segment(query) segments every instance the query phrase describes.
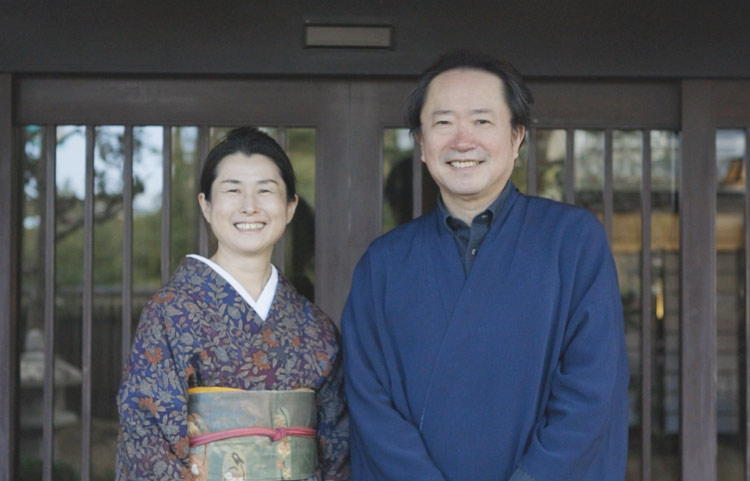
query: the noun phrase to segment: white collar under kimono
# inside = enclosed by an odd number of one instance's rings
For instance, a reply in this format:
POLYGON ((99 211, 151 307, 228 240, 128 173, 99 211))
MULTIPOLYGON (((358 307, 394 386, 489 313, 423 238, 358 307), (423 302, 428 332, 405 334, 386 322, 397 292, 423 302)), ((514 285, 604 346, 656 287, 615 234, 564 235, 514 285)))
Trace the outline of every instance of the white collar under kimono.
POLYGON ((230 274, 213 261, 200 255, 192 254, 187 255, 187 256, 198 260, 206 264, 229 283, 243 298, 253 309, 264 322, 268 316, 278 283, 278 272, 275 266, 271 263, 271 273, 258 299, 254 300, 244 287, 230 274))

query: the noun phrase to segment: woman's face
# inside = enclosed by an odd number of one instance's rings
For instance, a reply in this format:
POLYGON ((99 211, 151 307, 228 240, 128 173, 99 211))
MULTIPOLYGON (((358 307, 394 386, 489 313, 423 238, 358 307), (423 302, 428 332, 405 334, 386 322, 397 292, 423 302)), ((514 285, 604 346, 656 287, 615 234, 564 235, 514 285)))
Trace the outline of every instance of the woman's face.
POLYGON ((199 201, 203 214, 218 241, 217 257, 225 261, 235 259, 261 256, 270 262, 274 245, 283 234, 287 224, 292 220, 298 201, 296 196, 292 201, 287 202, 285 184, 275 163, 265 155, 260 154, 246 155, 239 152, 222 158, 216 169, 216 177, 211 187, 211 200, 206 199, 202 192, 199 196, 199 201))

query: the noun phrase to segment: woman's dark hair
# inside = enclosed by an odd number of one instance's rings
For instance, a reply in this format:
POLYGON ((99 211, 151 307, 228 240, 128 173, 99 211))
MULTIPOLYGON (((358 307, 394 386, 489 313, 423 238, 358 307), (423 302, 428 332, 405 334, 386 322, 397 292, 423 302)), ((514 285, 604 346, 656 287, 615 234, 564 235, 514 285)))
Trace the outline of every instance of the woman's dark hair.
POLYGON ((202 170, 200 182, 200 192, 204 194, 206 200, 211 200, 211 187, 216 177, 217 167, 223 158, 236 153, 241 153, 248 156, 255 154, 261 154, 271 159, 277 166, 286 187, 287 202, 291 202, 296 195, 295 176, 291 163, 286 153, 272 137, 254 127, 245 126, 231 130, 213 147, 206 157, 202 170))
POLYGON ((420 118, 429 85, 435 77, 449 70, 462 69, 486 71, 499 77, 504 85, 504 93, 506 101, 511 113, 511 124, 513 129, 523 126, 528 127, 531 122, 531 107, 533 103, 532 95, 519 73, 512 64, 498 59, 492 56, 480 53, 465 51, 456 51, 442 56, 422 73, 416 87, 407 97, 404 120, 412 135, 418 136, 421 132, 421 122, 420 118))

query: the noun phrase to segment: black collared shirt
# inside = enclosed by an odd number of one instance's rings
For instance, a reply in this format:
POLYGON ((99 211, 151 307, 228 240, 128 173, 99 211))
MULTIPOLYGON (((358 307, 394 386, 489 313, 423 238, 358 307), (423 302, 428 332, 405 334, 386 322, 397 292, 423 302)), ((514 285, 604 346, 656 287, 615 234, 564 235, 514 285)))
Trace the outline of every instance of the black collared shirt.
POLYGON ((512 182, 509 180, 496 200, 484 211, 476 215, 469 226, 461 220, 450 215, 441 198, 438 199, 438 207, 445 224, 453 234, 464 269, 465 275, 468 276, 480 247, 490 229, 493 221, 498 215, 513 188, 512 182))

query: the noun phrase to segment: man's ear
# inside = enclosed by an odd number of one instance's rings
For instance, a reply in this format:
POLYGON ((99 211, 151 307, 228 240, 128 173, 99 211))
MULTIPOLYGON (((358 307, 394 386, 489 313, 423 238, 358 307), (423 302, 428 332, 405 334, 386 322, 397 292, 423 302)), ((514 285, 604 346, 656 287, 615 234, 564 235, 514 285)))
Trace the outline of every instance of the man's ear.
POLYGON ((511 138, 514 155, 516 157, 518 157, 518 153, 520 148, 523 143, 525 136, 525 126, 519 126, 512 129, 512 138, 511 138))

